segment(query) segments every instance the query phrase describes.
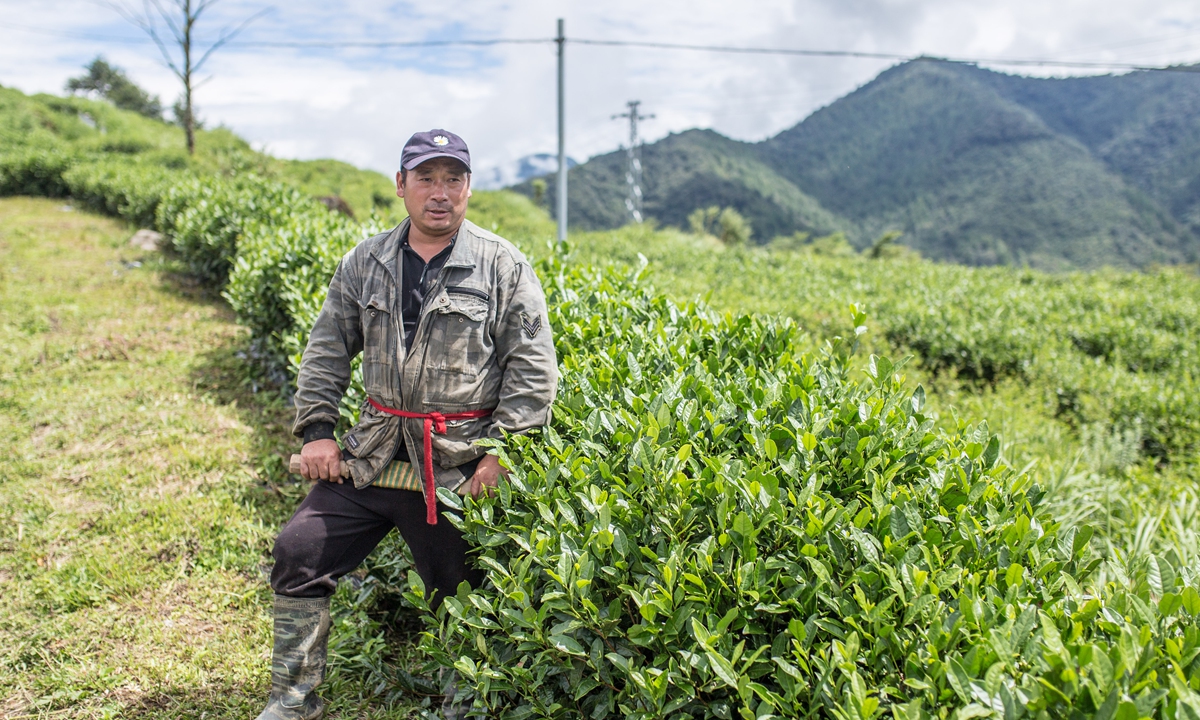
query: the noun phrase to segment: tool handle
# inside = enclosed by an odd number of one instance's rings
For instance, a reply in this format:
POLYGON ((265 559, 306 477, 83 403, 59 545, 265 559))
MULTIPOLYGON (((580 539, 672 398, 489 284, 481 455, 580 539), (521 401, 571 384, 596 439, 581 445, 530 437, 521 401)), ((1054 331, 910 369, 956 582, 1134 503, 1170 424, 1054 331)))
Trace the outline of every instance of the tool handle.
MULTIPOLYGON (((289 471, 293 474, 300 474, 301 468, 301 456, 298 454, 291 454, 289 464, 289 471)), ((340 463, 340 476, 346 478, 350 477, 350 469, 348 463, 343 460, 340 463)))

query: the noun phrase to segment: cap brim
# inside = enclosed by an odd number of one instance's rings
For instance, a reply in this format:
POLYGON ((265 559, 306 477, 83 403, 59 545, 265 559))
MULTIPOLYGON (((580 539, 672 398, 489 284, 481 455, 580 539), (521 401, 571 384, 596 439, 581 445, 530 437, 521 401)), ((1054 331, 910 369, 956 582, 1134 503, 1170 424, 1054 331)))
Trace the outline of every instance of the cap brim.
POLYGON ((404 164, 404 169, 410 171, 414 169, 423 163, 433 159, 444 157, 453 159, 464 164, 470 173, 470 167, 469 163, 464 162, 461 157, 450 153, 436 152, 419 156, 411 160, 404 164))

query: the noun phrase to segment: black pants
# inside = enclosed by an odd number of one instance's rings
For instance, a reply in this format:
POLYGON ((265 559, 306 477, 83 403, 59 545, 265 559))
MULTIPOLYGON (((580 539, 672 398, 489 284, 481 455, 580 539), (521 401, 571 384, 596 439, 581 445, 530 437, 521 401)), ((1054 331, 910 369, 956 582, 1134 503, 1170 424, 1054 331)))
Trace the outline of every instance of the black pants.
POLYGON ((273 553, 275 561, 270 584, 277 594, 292 597, 325 597, 333 594, 339 578, 355 569, 395 526, 411 551, 416 569, 426 587, 426 593, 435 593, 432 604, 435 608, 445 596, 455 594, 460 583, 466 579, 474 588, 479 586, 483 573, 467 564, 469 546, 459 530, 440 514, 449 508, 440 504, 437 525, 427 525, 424 495, 418 491, 374 488, 355 489, 353 485, 317 481, 306 498, 277 537, 273 553))

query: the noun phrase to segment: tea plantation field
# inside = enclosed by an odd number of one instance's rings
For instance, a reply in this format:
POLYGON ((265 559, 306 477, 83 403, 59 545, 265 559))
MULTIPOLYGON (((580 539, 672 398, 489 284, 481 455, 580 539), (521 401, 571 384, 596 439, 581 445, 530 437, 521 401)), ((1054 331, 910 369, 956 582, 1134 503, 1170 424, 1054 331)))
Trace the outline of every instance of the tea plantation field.
MULTIPOLYGON (((1200 286, 1193 269, 1053 275, 1013 269, 966 269, 884 252, 873 258, 840 252, 835 240, 769 249, 726 247, 709 238, 644 227, 578 235, 567 248, 555 248, 546 214, 514 195, 478 193, 470 217, 521 244, 535 259, 550 305, 563 378, 552 427, 496 446, 515 473, 498 498, 467 502, 463 528, 477 542, 488 582, 429 616, 399 544, 387 543, 370 559, 361 583, 339 592, 332 693, 363 700, 363 712, 409 716, 427 700, 437 668, 454 667, 474 692, 476 707, 497 717, 769 718, 1200 717, 1200 600, 1195 483, 1200 424, 1196 387, 1200 286)), ((168 235, 166 266, 242 327, 212 391, 235 393, 273 418, 288 385, 336 261, 358 241, 395 220, 377 214, 360 222, 331 211, 247 149, 177 162, 169 143, 119 152, 62 119, 71 132, 8 133, 0 159, 0 194, 49 195, 168 235)), ((207 572, 241 572, 242 653, 259 643, 266 596, 250 569, 296 495, 279 462, 287 440, 278 436, 214 471, 212 487, 232 521, 194 549, 171 550, 207 572)), ((40 668, 60 666, 32 650, 3 659, 22 709, 67 713, 82 702, 102 713, 115 685, 62 675, 40 706, 31 701, 40 668)), ((32 613, 24 632, 79 634, 69 618, 107 602, 119 618, 146 584, 103 581, 94 600, 53 602, 56 626, 32 613)), ((50 377, 32 360, 6 375, 5 415, 31 423, 17 376, 50 377)), ((33 555, 4 579, 40 603, 37 587, 55 587, 33 555)), ((53 304, 5 324, 7 334, 44 333, 53 304)), ((113 578, 141 578, 148 571, 125 551, 113 554, 113 578)), ((41 459, 19 481, 6 477, 5 488, 33 487, 50 471, 41 459)), ((252 657, 225 684, 254 689, 252 657)), ((103 111, 72 100, 51 110, 61 116, 103 111)), ((362 388, 355 386, 342 410, 347 423, 355 417, 362 388)), ((90 375, 58 375, 57 387, 87 387, 90 375)), ((53 534, 68 539, 91 529, 67 524, 53 534)), ((96 512, 96 522, 111 522, 112 502, 96 512)), ((162 482, 163 469, 146 472, 142 483, 162 482)), ((184 521, 167 519, 162 542, 184 521)), ((3 551, 19 553, 24 530, 3 551)), ((167 646, 163 663, 188 650, 167 646)), ((196 618, 221 612, 205 604, 196 618)))

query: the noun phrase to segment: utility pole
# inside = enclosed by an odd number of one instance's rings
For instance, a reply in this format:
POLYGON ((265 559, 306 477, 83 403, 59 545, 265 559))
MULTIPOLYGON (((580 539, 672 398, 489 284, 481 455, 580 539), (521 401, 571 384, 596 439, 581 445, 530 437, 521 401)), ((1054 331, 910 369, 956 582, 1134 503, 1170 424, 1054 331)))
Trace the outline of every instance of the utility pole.
POLYGON ((564 20, 560 17, 557 21, 557 103, 558 148, 557 196, 558 243, 563 243, 567 238, 567 188, 568 172, 565 148, 565 88, 564 73, 565 47, 564 20))
POLYGON ((640 141, 638 135, 638 120, 654 119, 655 115, 640 115, 638 109, 641 101, 629 101, 627 105, 629 110, 625 113, 613 115, 612 119, 628 118, 630 122, 630 138, 627 153, 627 161, 628 165, 626 177, 628 194, 625 203, 632 221, 639 224, 643 222, 642 207, 642 168, 640 160, 640 141))

